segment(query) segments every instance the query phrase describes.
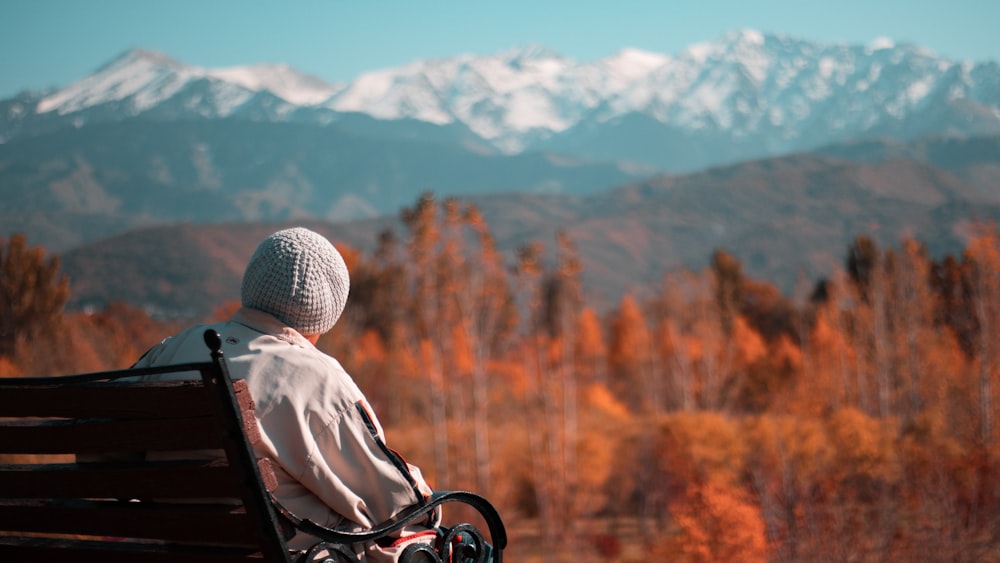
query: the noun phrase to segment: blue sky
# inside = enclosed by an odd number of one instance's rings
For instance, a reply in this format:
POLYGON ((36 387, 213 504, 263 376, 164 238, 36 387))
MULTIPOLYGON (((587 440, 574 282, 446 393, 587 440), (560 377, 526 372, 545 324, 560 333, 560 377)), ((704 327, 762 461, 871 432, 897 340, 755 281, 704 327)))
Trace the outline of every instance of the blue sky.
POLYGON ((541 44, 582 62, 607 56, 627 46, 673 55, 693 43, 711 40, 735 29, 750 28, 821 42, 866 43, 878 37, 919 44, 947 58, 978 61, 1000 59, 997 24, 1000 20, 1000 0, 683 0, 496 0, 492 1, 394 0, 297 0, 289 2, 242 0, 0 0, 0 98, 6 98, 21 90, 64 85, 85 76, 132 46, 160 51, 182 62, 206 68, 279 61, 332 82, 345 81, 367 70, 400 65, 418 58, 451 56, 462 53, 488 54, 531 43, 541 44))

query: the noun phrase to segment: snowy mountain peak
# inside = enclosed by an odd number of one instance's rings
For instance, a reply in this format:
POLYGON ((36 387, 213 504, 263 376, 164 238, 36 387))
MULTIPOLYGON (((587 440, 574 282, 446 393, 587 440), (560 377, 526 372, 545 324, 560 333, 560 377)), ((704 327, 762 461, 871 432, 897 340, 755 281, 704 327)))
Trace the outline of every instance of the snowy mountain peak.
POLYGON ((721 42, 734 46, 764 46, 766 38, 762 32, 754 29, 745 28, 730 32, 724 35, 721 42))
POLYGON ((137 113, 152 106, 181 88, 190 73, 187 67, 160 53, 141 49, 131 49, 83 79, 42 99, 36 109, 40 113, 56 111, 60 114, 67 114, 105 103, 132 100, 131 111, 137 113))
POLYGON ((758 31, 750 29, 741 29, 726 34, 715 40, 698 43, 688 47, 680 56, 702 64, 712 60, 726 59, 730 60, 751 57, 756 57, 767 52, 768 37, 780 41, 786 40, 783 36, 772 35, 768 36, 758 31))
POLYGON ((263 64, 215 69, 205 69, 183 64, 159 52, 136 48, 127 51, 85 78, 42 99, 36 108, 39 113, 56 112, 60 114, 68 114, 106 103, 122 103, 126 113, 134 115, 155 107, 200 81, 208 85, 199 90, 198 100, 190 100, 186 103, 202 116, 225 116, 236 111, 257 93, 266 92, 294 106, 313 106, 321 103, 343 89, 343 85, 331 85, 316 77, 302 73, 286 64, 263 64))
POLYGON ((102 73, 114 69, 121 69, 138 66, 157 67, 180 69, 186 66, 165 54, 160 52, 141 48, 133 48, 126 51, 97 70, 96 73, 102 73))
POLYGON ((887 37, 878 37, 867 43, 865 46, 866 51, 870 53, 877 51, 892 49, 896 46, 895 41, 887 37))
POLYGON ((206 75, 235 84, 256 92, 267 91, 292 104, 310 106, 320 104, 344 88, 344 85, 332 85, 317 77, 303 73, 285 64, 261 64, 249 66, 240 66, 204 71, 206 75))
POLYGON ((398 67, 366 72, 346 85, 333 85, 280 63, 205 70, 179 63, 160 53, 134 48, 84 79, 42 97, 35 111, 90 119, 93 114, 116 116, 156 112, 160 115, 214 117, 237 115, 263 120, 312 119, 328 124, 332 112, 359 112, 383 120, 411 119, 438 125, 458 125, 506 152, 558 145, 559 138, 585 132, 595 135, 619 126, 661 127, 676 136, 680 130, 704 138, 728 138, 777 150, 805 142, 831 142, 859 135, 914 136, 942 129, 983 134, 1000 130, 1000 68, 995 62, 977 64, 952 62, 916 46, 880 38, 863 45, 825 44, 743 28, 669 56, 630 47, 596 61, 576 61, 533 43, 490 55, 461 54, 448 58, 416 60, 398 67), (92 107, 102 107, 104 111, 81 114, 92 107))
POLYGON ((642 50, 634 48, 624 48, 612 56, 603 60, 605 64, 616 69, 623 74, 644 74, 649 72, 670 62, 672 57, 661 54, 642 50))

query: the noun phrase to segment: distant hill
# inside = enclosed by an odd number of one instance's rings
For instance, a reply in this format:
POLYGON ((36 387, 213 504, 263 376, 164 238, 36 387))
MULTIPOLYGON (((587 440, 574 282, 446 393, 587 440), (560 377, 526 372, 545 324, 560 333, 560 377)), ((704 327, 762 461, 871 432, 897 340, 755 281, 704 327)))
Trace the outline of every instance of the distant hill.
POLYGON ((421 140, 389 139, 376 134, 363 136, 338 127, 291 123, 271 123, 229 119, 170 121, 131 119, 25 137, 0 147, 0 237, 22 231, 32 242, 57 251, 135 228, 180 222, 315 220, 336 221, 392 215, 426 191, 471 195, 499 192, 588 194, 651 174, 651 170, 611 163, 585 162, 563 156, 540 153, 499 155, 421 140))
MULTIPOLYGON (((843 264, 846 249, 855 235, 868 235, 888 247, 907 234, 925 242, 936 257, 962 250, 972 222, 1000 220, 1000 141, 999 137, 962 140, 931 140, 903 146, 891 141, 828 148, 821 154, 805 153, 744 163, 681 176, 660 176, 589 195, 523 194, 493 194, 466 198, 480 207, 502 249, 511 250, 533 239, 551 245, 557 231, 565 231, 577 246, 585 268, 585 284, 595 303, 612 303, 626 291, 641 292, 659 282, 664 272, 705 267, 715 248, 723 248, 741 260, 748 275, 769 281, 790 293, 801 275, 812 282, 843 264)), ((187 224, 140 230, 89 244, 65 253, 64 268, 72 276, 74 305, 100 305, 110 299, 123 299, 160 312, 204 313, 223 300, 237 298, 242 267, 258 241, 280 225, 254 223, 214 225, 187 224)), ((362 250, 371 249, 380 230, 400 227, 392 217, 377 220, 343 223, 307 223, 335 239, 362 250)))
POLYGON ((238 299, 241 279, 245 265, 259 241, 278 229, 294 225, 306 226, 322 233, 338 244, 347 243, 356 248, 370 248, 379 232, 388 227, 391 221, 381 220, 333 225, 311 221, 284 223, 182 224, 143 228, 85 245, 62 256, 63 271, 71 278, 71 309, 94 307, 101 308, 111 301, 124 301, 141 307, 153 314, 164 317, 200 318, 227 301, 238 299))

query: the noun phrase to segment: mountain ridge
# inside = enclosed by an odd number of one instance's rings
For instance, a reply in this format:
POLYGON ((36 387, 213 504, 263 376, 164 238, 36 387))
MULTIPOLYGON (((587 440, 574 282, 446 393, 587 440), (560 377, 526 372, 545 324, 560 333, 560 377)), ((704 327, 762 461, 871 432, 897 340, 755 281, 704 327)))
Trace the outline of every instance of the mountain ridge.
POLYGON ((357 125, 318 127, 310 124, 257 122, 245 120, 152 121, 135 118, 40 134, 0 145, 0 237, 22 231, 34 243, 58 251, 133 228, 173 222, 278 221, 292 218, 341 221, 395 214, 426 190, 446 194, 479 194, 497 192, 594 192, 643 177, 653 171, 541 153, 499 155, 436 142, 414 128, 415 138, 373 137, 370 124, 360 116, 357 125))
MULTIPOLYGON (((583 265, 583 280, 588 299, 598 309, 611 306, 626 292, 640 297, 662 283, 664 274, 706 268, 714 249, 723 249, 741 261, 748 276, 771 283, 789 295, 804 278, 809 284, 836 273, 853 238, 868 235, 884 247, 894 246, 907 235, 925 243, 934 258, 962 252, 976 224, 1000 221, 1000 192, 984 188, 1000 185, 1000 165, 978 174, 968 173, 985 162, 1000 162, 1000 136, 966 141, 942 139, 901 146, 887 141, 883 150, 866 151, 864 161, 845 158, 857 147, 830 147, 823 153, 802 153, 719 167, 688 175, 660 175, 591 194, 486 194, 458 198, 478 206, 500 249, 509 256, 524 243, 540 242, 551 248, 557 233, 565 234, 575 246, 583 265), (972 158, 958 145, 972 144, 980 157, 972 158), (917 157, 931 153, 933 162, 917 157)), ((242 265, 259 239, 278 227, 303 223, 358 251, 372 251, 379 233, 388 228, 402 233, 399 218, 389 217, 337 224, 316 220, 172 225, 139 230, 84 245, 64 254, 63 265, 73 281, 73 307, 99 307, 113 297, 160 312, 192 307, 189 313, 203 314, 223 301, 235 299, 242 265), (228 265, 216 277, 207 272, 218 259, 228 265), (149 257, 163 254, 168 258, 151 266, 149 257)))
POLYGON ((397 67, 368 71, 345 84, 326 84, 286 66, 272 65, 201 69, 137 49, 118 58, 136 67, 121 77, 114 63, 19 110, 19 115, 0 115, 0 138, 8 139, 64 118, 75 126, 121 115, 161 118, 221 118, 239 116, 253 120, 310 122, 321 125, 335 122, 342 113, 362 113, 382 121, 415 120, 439 126, 460 124, 492 149, 511 154, 539 150, 561 151, 596 160, 635 160, 667 170, 684 172, 724 163, 802 151, 859 137, 889 136, 906 141, 937 134, 971 136, 1000 134, 1000 66, 995 62, 951 61, 915 45, 876 39, 864 45, 822 44, 782 34, 766 34, 744 28, 692 46, 673 56, 629 48, 593 61, 577 62, 542 46, 526 46, 492 55, 465 54, 444 58, 416 60, 397 67), (630 116, 641 116, 654 136, 671 140, 663 151, 650 149, 636 157, 608 147, 599 139, 625 126, 622 136, 633 135, 630 116), (668 147, 693 142, 705 144, 704 156, 675 158, 668 147))

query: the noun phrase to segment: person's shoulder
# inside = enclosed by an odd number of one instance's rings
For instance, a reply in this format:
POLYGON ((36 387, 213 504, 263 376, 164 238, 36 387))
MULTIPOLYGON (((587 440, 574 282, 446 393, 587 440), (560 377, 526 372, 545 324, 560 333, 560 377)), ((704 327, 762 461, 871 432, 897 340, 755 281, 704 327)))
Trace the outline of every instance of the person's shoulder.
POLYGON ((313 371, 317 376, 316 384, 323 389, 322 394, 327 395, 331 394, 340 397, 353 403, 363 399, 363 395, 351 376, 337 359, 316 348, 306 348, 300 356, 301 360, 309 363, 313 371))
POLYGON ((210 352, 203 339, 203 334, 208 325, 193 325, 175 334, 167 337, 147 350, 132 366, 137 367, 146 367, 186 361, 207 361, 210 357, 210 352), (201 344, 201 349, 195 348, 197 343, 201 344))
POLYGON ((290 351, 287 355, 287 360, 298 364, 304 367, 308 366, 312 371, 323 375, 324 379, 333 378, 338 380, 343 379, 352 381, 348 373, 339 361, 331 356, 314 347, 295 347, 294 352, 290 351))
POLYGON ((296 412, 311 412, 316 419, 331 422, 345 412, 349 412, 364 397, 352 379, 337 360, 312 347, 287 346, 279 355, 269 357, 266 365, 259 365, 255 370, 256 387, 264 395, 260 398, 266 402, 276 401, 296 412))

